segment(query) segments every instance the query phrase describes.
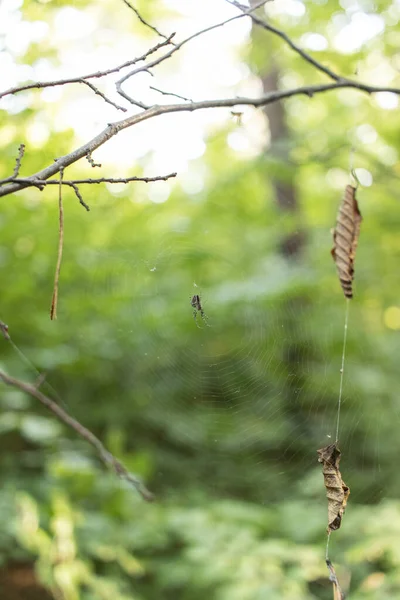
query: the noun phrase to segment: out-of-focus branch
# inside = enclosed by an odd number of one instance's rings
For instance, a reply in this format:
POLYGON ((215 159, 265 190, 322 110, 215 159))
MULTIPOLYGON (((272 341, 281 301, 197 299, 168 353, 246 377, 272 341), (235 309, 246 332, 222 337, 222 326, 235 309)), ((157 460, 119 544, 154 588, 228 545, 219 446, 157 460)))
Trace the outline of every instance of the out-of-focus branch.
POLYGON ((88 429, 75 419, 69 415, 66 411, 50 398, 42 393, 37 387, 14 378, 0 370, 0 379, 5 383, 22 391, 38 400, 62 422, 79 436, 94 447, 103 463, 107 466, 112 468, 115 473, 121 478, 129 482, 146 501, 151 501, 155 498, 147 489, 138 478, 129 472, 121 462, 116 459, 112 453, 108 451, 99 439, 88 429))
POLYGON ((126 6, 132 10, 135 14, 141 23, 149 28, 159 36, 168 39, 168 37, 163 34, 155 27, 145 20, 136 8, 127 1, 129 0, 122 0, 126 6))
POLYGON ((246 6, 242 5, 236 0, 225 0, 230 4, 241 10, 243 14, 248 14, 254 23, 264 29, 276 35, 282 39, 298 54, 306 61, 308 62, 317 69, 322 72, 335 81, 341 81, 346 79, 340 76, 330 69, 315 59, 300 47, 283 31, 272 25, 263 19, 249 12, 246 6))

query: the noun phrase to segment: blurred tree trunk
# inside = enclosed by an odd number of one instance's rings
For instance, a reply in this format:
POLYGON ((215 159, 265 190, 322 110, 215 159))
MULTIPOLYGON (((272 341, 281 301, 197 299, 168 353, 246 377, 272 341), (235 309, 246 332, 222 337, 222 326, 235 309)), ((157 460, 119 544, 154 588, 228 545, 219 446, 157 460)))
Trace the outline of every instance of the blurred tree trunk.
MULTIPOLYGON (((299 227, 299 222, 300 210, 297 192, 294 183, 294 177, 295 167, 293 166, 292 172, 287 180, 275 178, 271 182, 275 191, 275 197, 278 208, 283 213, 291 213, 295 218, 296 228, 281 240, 280 251, 288 260, 299 258, 305 243, 305 236, 303 231, 299 227)), ((276 154, 280 161, 290 167, 290 160, 287 145, 290 136, 286 122, 284 104, 283 102, 276 102, 265 107, 264 112, 267 117, 269 125, 271 140, 271 144, 270 149, 276 154)), ((266 71, 259 74, 262 81, 264 93, 278 89, 279 85, 279 67, 273 63, 266 71)))
POLYGON ((1 600, 53 600, 53 596, 40 584, 37 578, 33 564, 29 563, 11 563, 0 570, 0 596, 1 600))

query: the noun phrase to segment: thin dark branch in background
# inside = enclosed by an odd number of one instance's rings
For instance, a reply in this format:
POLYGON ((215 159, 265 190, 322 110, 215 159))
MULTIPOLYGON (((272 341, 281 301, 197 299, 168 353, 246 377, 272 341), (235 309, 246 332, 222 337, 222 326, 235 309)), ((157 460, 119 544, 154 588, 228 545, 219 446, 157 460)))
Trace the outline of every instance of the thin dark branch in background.
POLYGON ((147 109, 148 107, 130 98, 122 89, 122 84, 132 77, 140 72, 147 71, 170 57, 184 45, 190 41, 208 32, 221 27, 233 21, 248 15, 268 2, 270 0, 263 0, 251 8, 244 11, 240 14, 213 25, 197 32, 175 45, 172 49, 162 56, 128 73, 116 82, 116 88, 119 94, 132 103, 140 107, 147 109))
POLYGON ((149 28, 159 36, 168 39, 165 35, 160 32, 157 28, 153 26, 144 19, 136 8, 130 4, 127 0, 122 0, 126 6, 127 6, 134 12, 141 23, 149 28))
POLYGON ((91 166, 92 168, 99 167, 99 168, 102 167, 102 164, 98 163, 95 163, 93 158, 92 157, 91 153, 89 152, 86 156, 86 158, 91 166))
POLYGON ((77 77, 45 82, 36 82, 20 86, 16 86, 0 93, 0 99, 6 96, 33 89, 42 89, 50 87, 54 87, 76 83, 87 83, 87 79, 100 78, 105 77, 111 74, 116 73, 128 67, 138 63, 144 60, 149 56, 163 47, 171 43, 172 39, 176 33, 172 33, 167 39, 155 45, 139 57, 135 58, 115 67, 105 70, 77 77))
POLYGON ((133 485, 145 501, 152 501, 154 497, 141 482, 141 481, 129 472, 122 463, 115 458, 112 453, 108 451, 99 439, 89 430, 78 421, 69 415, 66 411, 50 398, 45 395, 34 386, 9 376, 0 370, 0 379, 5 383, 16 388, 37 399, 57 417, 62 422, 77 433, 81 437, 95 448, 100 458, 105 465, 111 467, 118 476, 133 485))
POLYGON ((62 197, 62 187, 63 169, 60 169, 59 190, 59 240, 57 257, 57 261, 55 273, 53 293, 50 312, 50 319, 54 321, 57 317, 58 294, 59 284, 59 280, 61 265, 63 249, 64 229, 64 219, 62 197))
POLYGON ((153 86, 149 86, 149 89, 151 89, 163 95, 175 97, 184 101, 191 102, 193 102, 193 100, 180 95, 175 93, 169 92, 164 91, 158 88, 153 86))
MULTIPOLYGON (((253 14, 249 14, 249 15, 253 22, 262 28, 267 30, 281 38, 297 53, 306 61, 335 81, 340 81, 345 78, 342 78, 333 71, 315 59, 295 43, 286 33, 253 14)), ((248 10, 247 7, 241 4, 236 0, 227 0, 228 3, 238 8, 244 13, 248 14, 248 10)))
POLYGON ((0 185, 8 182, 11 181, 17 177, 18 177, 19 172, 21 165, 22 159, 24 155, 25 149, 25 145, 21 143, 18 149, 18 155, 16 159, 16 162, 13 174, 9 177, 2 180, 0 180, 0 185))

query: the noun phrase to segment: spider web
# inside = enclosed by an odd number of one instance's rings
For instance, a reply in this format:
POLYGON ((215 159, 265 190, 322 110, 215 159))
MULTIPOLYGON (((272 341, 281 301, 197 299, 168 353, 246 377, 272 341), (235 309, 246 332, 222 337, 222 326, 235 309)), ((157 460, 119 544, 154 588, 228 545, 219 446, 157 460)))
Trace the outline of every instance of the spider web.
MULTIPOLYGON (((259 199, 249 194, 255 206, 247 206, 233 188, 253 175, 247 172, 218 192, 176 195, 165 203, 148 206, 141 218, 135 209, 123 208, 129 201, 125 194, 109 207, 110 198, 92 207, 91 222, 80 230, 79 248, 71 249, 71 230, 67 233, 60 297, 60 321, 66 324, 65 339, 82 357, 83 370, 101 372, 105 390, 87 391, 100 419, 110 401, 121 407, 122 417, 109 425, 123 428, 128 418, 132 440, 125 442, 129 450, 148 448, 156 464, 152 479, 164 498, 174 494, 182 480, 208 488, 210 492, 267 503, 308 493, 323 515, 327 508, 316 450, 334 440, 345 305, 329 253, 331 245, 329 229, 334 223, 337 205, 326 206, 316 224, 312 206, 303 207, 308 238, 306 253, 296 261, 288 261, 278 253, 281 232, 293 231, 292 216, 278 213, 272 195, 259 199), (200 295, 208 326, 193 319, 190 297, 196 292, 200 295), (113 243, 84 244, 81 240, 93 230, 106 238, 114 234, 113 243), (131 223, 131 243, 118 234, 126 219, 131 223), (78 318, 68 308, 78 302, 84 307, 78 318), (108 301, 110 309, 97 314, 97 303, 103 307, 108 301), (73 267, 73 277, 66 284, 67 272, 73 267)), ((374 234, 362 231, 356 266, 357 273, 356 296, 350 308, 349 327, 340 438, 343 477, 352 489, 351 502, 374 502, 379 496, 397 492, 387 481, 388 465, 397 463, 395 453, 399 419, 398 406, 382 380, 386 378, 399 386, 387 336, 370 323, 380 319, 381 307, 373 303, 375 294, 362 288, 371 254, 365 250, 370 245, 379 277, 395 284, 395 279, 374 234), (386 365, 375 365, 379 354, 385 355, 386 365), (385 409, 375 410, 379 400, 385 409)), ((67 399, 60 389, 59 395, 84 423, 89 416, 89 401, 67 399)), ((51 361, 42 351, 26 351, 32 362, 46 369, 51 361)), ((174 134, 181 136, 181 156, 188 153, 181 118, 174 134)), ((170 153, 170 133, 161 136, 170 153)), ((124 160, 132 163, 131 146, 124 160)), ((177 168, 174 154, 171 170, 177 168)), ((43 313, 43 305, 37 305, 37 312, 43 313)))
MULTIPOLYGON (((326 510, 322 480, 316 454, 317 448, 334 442, 340 374, 345 304, 329 253, 331 238, 328 227, 321 227, 313 241, 312 258, 305 256, 292 264, 275 251, 271 242, 244 234, 233 241, 232 230, 224 224, 224 211, 220 211, 220 221, 210 214, 219 235, 212 237, 194 221, 186 230, 170 228, 168 202, 151 208, 146 218, 150 231, 154 220, 162 223, 165 215, 164 229, 147 249, 139 245, 94 253, 85 262, 88 289, 82 300, 109 298, 110 304, 122 302, 123 311, 112 313, 114 341, 124 339, 131 348, 130 356, 121 358, 122 370, 131 362, 132 372, 141 374, 139 390, 133 373, 127 393, 132 406, 132 433, 135 437, 142 426, 151 437, 158 437, 168 456, 167 460, 160 458, 154 478, 155 484, 172 495, 179 479, 199 480, 218 493, 268 502, 280 498, 285 485, 296 494, 302 485, 310 484, 314 500, 321 510, 326 510), (195 292, 200 295, 207 322, 194 322, 191 298, 195 292), (326 271, 322 283, 313 280, 318 268, 326 271)), ((372 359, 369 345, 354 348, 354 340, 362 336, 362 322, 357 304, 357 297, 350 307, 348 351, 345 367, 340 439, 346 482, 357 481, 351 492, 353 501, 372 500, 371 489, 380 485, 381 437, 388 429, 387 417, 380 413, 371 418, 367 412, 371 397, 363 400, 358 379, 366 374, 363 364, 372 359)), ((267 204, 266 215, 275 210, 273 229, 277 232, 287 229, 289 216, 276 214, 272 197, 267 204)), ((188 210, 189 198, 180 196, 173 209, 183 216, 188 210)), ((216 206, 204 200, 203 221, 216 206)), ((89 355, 94 349, 83 334, 82 347, 89 355)), ((118 372, 118 360, 113 361, 118 372)))

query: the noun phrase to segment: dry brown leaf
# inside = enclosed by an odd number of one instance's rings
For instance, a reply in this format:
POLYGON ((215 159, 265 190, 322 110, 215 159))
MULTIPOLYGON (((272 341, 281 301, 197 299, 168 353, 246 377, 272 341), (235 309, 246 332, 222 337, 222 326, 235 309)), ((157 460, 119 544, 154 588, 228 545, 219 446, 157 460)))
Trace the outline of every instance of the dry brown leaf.
POLYGON ((353 298, 352 284, 354 277, 354 261, 359 237, 362 218, 355 195, 356 190, 352 185, 346 186, 344 197, 340 206, 336 223, 336 227, 333 232, 334 246, 331 253, 336 264, 341 285, 346 298, 353 298))
POLYGON ((341 453, 336 444, 332 444, 318 450, 318 460, 323 466, 324 483, 327 491, 328 505, 328 526, 327 531, 329 533, 340 528, 343 514, 345 510, 350 491, 349 487, 343 482, 339 468, 341 453))
POLYGON ((332 583, 333 584, 333 588, 334 600, 345 600, 345 596, 341 588, 334 568, 333 565, 329 559, 327 559, 326 562, 330 575, 329 574, 329 579, 332 583))

